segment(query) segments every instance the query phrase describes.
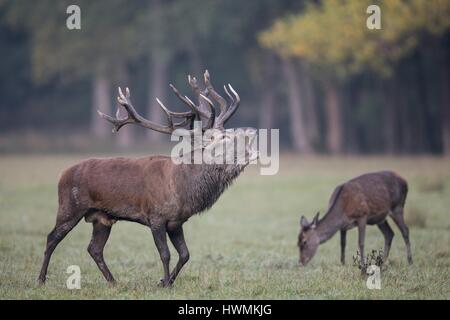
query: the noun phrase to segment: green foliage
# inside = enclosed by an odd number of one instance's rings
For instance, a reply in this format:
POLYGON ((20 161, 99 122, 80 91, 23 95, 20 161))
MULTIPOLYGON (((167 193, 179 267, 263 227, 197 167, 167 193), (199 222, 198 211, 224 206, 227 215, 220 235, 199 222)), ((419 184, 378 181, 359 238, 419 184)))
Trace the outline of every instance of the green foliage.
MULTIPOLYGON (((313 62, 308 74, 313 75, 311 95, 320 128, 317 150, 322 150, 326 132, 324 107, 320 80, 326 75, 334 85, 339 78, 340 95, 350 101, 343 109, 346 131, 345 141, 354 140, 353 152, 386 152, 387 135, 379 126, 380 121, 386 122, 383 105, 388 105, 394 117, 395 135, 392 152, 442 152, 441 100, 448 87, 442 75, 448 56, 449 0, 340 1, 258 0, 162 0, 140 1, 110 0, 80 0, 82 30, 69 31, 66 26, 68 0, 0 0, 0 44, 3 49, 0 72, 4 76, 0 84, 0 132, 15 131, 20 135, 26 130, 43 132, 64 131, 68 135, 85 132, 92 114, 92 78, 99 73, 105 73, 112 87, 128 84, 132 89, 135 103, 143 111, 153 93, 148 92, 152 74, 150 62, 165 59, 169 67, 160 83, 171 81, 185 93, 189 92, 185 76, 190 73, 199 76, 204 68, 210 69, 217 87, 230 81, 241 95, 243 104, 229 125, 257 126, 266 92, 270 89, 274 95, 272 126, 286 128, 281 132, 283 145, 289 145, 289 124, 288 91, 279 60, 270 48, 284 55, 291 55, 313 62), (371 31, 366 28, 367 4, 378 3, 382 8, 382 31, 371 31), (374 77, 372 82, 358 81, 367 76, 374 77), (379 78, 391 74, 389 82, 379 78), (365 95, 364 101, 357 100, 360 93, 365 95), (390 93, 384 91, 391 86, 390 93)), ((177 99, 169 95, 166 103, 175 109, 184 110, 177 99)), ((305 88, 300 80, 301 91, 305 88)))
POLYGON ((303 58, 316 64, 343 77, 369 69, 384 77, 391 74, 393 65, 419 44, 424 33, 439 36, 450 29, 450 2, 446 0, 427 1, 419 0, 404 1, 400 0, 380 0, 376 1, 366 0, 325 0, 317 4, 309 4, 304 12, 280 19, 270 28, 262 33, 259 38, 262 45, 275 50, 282 55, 288 55, 303 58), (366 27, 366 8, 372 4, 378 4, 381 9, 382 30, 371 30, 366 27))
POLYGON ((140 53, 138 26, 128 22, 135 20, 140 8, 137 2, 131 2, 120 0, 104 0, 94 1, 82 0, 77 3, 81 8, 81 30, 70 30, 66 29, 67 8, 72 2, 67 0, 59 1, 44 1, 35 2, 33 6, 27 5, 20 1, 5 1, 7 20, 14 26, 27 30, 31 34, 32 49, 31 53, 34 79, 38 82, 47 82, 53 77, 62 75, 64 79, 73 80, 88 76, 98 72, 113 73, 115 65, 137 57, 140 53))

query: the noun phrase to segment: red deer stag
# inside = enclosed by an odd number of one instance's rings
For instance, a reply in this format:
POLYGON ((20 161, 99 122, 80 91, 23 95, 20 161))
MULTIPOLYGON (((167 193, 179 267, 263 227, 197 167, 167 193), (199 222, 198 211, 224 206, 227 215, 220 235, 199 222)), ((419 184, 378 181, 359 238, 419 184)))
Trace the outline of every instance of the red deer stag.
MULTIPOLYGON (((158 155, 134 159, 122 158, 100 159, 89 159, 81 162, 64 171, 58 185, 59 206, 55 226, 48 236, 44 258, 39 278, 39 283, 45 283, 49 259, 57 245, 77 224, 83 218, 93 224, 92 238, 88 247, 89 253, 108 282, 115 281, 103 258, 103 251, 113 225, 116 221, 125 220, 139 223, 150 227, 156 246, 163 264, 164 276, 160 285, 167 286, 172 284, 189 257, 189 252, 184 238, 182 226, 191 216, 210 208, 224 191, 243 170, 250 161, 240 164, 197 164, 175 163, 171 157, 158 155), (179 260, 172 272, 169 272, 170 253, 167 242, 166 232, 179 255, 179 260)), ((214 129, 221 134, 215 134, 203 142, 201 150, 212 145, 225 144, 239 135, 245 135, 245 155, 254 159, 256 154, 251 145, 256 134, 255 129, 245 128, 236 131, 224 129, 224 125, 236 111, 240 102, 239 96, 230 85, 224 87, 231 103, 217 93, 210 81, 208 70, 204 75, 205 88, 200 88, 195 78, 188 76, 188 81, 197 98, 198 104, 180 93, 174 86, 170 85, 177 97, 191 109, 186 112, 171 112, 157 99, 159 105, 167 116, 168 126, 160 125, 146 119, 137 113, 131 102, 128 87, 124 95, 119 87, 118 107, 123 107, 127 112, 127 118, 114 118, 99 112, 100 116, 113 124, 115 131, 128 124, 133 124, 162 133, 171 134, 177 129, 189 126, 189 133, 193 132, 194 121, 201 121, 203 131, 214 129), (217 117, 212 99, 219 103, 220 111, 217 117), (182 119, 174 123, 173 118, 182 119)))
POLYGON ((365 229, 367 224, 372 225, 376 224, 384 236, 385 242, 383 262, 387 259, 394 234, 387 221, 387 217, 389 213, 401 232, 406 245, 408 263, 412 265, 412 257, 409 238, 409 230, 404 221, 403 211, 408 191, 407 182, 394 172, 384 171, 365 174, 355 178, 337 187, 334 191, 329 202, 329 207, 325 216, 320 221, 318 212, 310 224, 303 215, 300 221, 301 229, 298 239, 298 244, 300 251, 300 263, 306 265, 316 253, 318 246, 331 238, 336 232, 340 230, 341 242, 341 264, 345 263, 346 230, 358 226, 359 238, 358 244, 361 256, 361 264, 363 268, 364 256, 365 229))

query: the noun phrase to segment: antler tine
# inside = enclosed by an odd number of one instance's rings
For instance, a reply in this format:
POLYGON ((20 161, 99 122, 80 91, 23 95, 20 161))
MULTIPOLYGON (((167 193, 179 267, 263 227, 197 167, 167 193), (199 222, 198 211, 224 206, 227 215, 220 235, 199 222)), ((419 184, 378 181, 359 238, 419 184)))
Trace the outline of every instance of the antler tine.
POLYGON ((173 91, 177 97, 191 109, 191 114, 194 115, 195 115, 196 119, 200 120, 201 118, 201 116, 207 117, 207 115, 205 114, 195 106, 195 104, 186 96, 182 96, 178 90, 174 85, 170 84, 170 86, 173 91))
POLYGON ((165 113, 167 117, 168 125, 170 128, 174 129, 174 127, 172 117, 169 111, 164 105, 157 97, 156 100, 158 104, 164 112, 165 113))
POLYGON ((178 128, 183 127, 190 122, 190 121, 195 120, 195 115, 190 112, 179 113, 168 110, 162 102, 157 98, 156 99, 156 100, 166 115, 168 120, 168 126, 174 130, 178 128), (174 123, 172 117, 175 116, 182 117, 186 118, 182 121, 177 123, 174 123))
POLYGON ((236 111, 239 106, 240 102, 240 98, 238 94, 230 84, 228 84, 228 90, 226 86, 224 86, 224 89, 226 93, 232 102, 226 113, 222 115, 222 113, 219 117, 218 121, 217 121, 215 126, 224 128, 223 127, 225 124, 231 117, 236 111), (232 93, 233 95, 230 94, 232 93))
POLYGON ((234 98, 233 97, 229 92, 225 84, 224 87, 223 85, 224 90, 232 102, 234 102, 234 98))
POLYGON ((234 114, 237 110, 240 104, 240 97, 238 94, 231 85, 232 84, 228 84, 228 86, 231 92, 233 93, 234 97, 232 104, 225 115, 223 119, 223 124, 225 124, 234 114))
MULTIPOLYGON (((127 87, 124 95, 120 86, 118 89, 119 96, 117 98, 119 105, 123 107, 127 112, 127 117, 122 119, 118 117, 114 118, 99 111, 98 110, 98 114, 104 119, 113 124, 113 132, 118 132, 120 128, 127 124, 134 123, 143 127, 156 131, 163 133, 171 134, 176 126, 173 125, 169 126, 163 126, 146 119, 141 116, 134 108, 131 101, 130 96, 130 91, 127 87)), ((169 111, 164 107, 163 109, 171 120, 171 116, 169 111)))
POLYGON ((214 99, 218 102, 220 107, 220 111, 219 118, 224 116, 223 115, 226 113, 227 109, 227 103, 225 99, 220 95, 216 92, 211 83, 210 79, 210 75, 207 69, 204 74, 204 80, 206 87, 213 98, 214 99))
POLYGON ((195 94, 198 95, 200 94, 200 90, 198 86, 197 79, 195 77, 191 77, 191 75, 188 75, 188 82, 190 85, 195 94))
POLYGON ((128 118, 124 119, 114 118, 101 112, 100 110, 97 110, 98 115, 109 122, 113 124, 113 127, 112 132, 118 132, 119 129, 123 126, 128 123, 132 123, 128 118))
POLYGON ((205 129, 210 129, 214 126, 215 118, 215 108, 213 102, 208 98, 202 94, 200 94, 200 97, 204 99, 207 102, 210 109, 211 113, 208 119, 207 125, 206 125, 205 129))

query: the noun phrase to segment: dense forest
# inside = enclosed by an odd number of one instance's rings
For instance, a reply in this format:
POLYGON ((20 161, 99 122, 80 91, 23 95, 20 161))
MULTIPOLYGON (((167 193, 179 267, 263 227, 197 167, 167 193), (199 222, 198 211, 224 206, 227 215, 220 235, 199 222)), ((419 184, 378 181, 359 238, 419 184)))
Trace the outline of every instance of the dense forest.
MULTIPOLYGON (((172 94, 168 85, 172 83, 185 94, 189 94, 186 78, 188 74, 199 76, 208 68, 216 87, 230 82, 241 96, 242 104, 238 114, 230 121, 230 126, 253 126, 259 128, 279 128, 283 148, 306 154, 322 153, 337 154, 387 153, 392 154, 450 154, 450 0, 372 0, 275 1, 271 0, 165 0, 133 1, 117 0, 75 1, 81 9, 81 30, 69 30, 66 26, 67 8, 73 1, 38 0, 0 0, 0 44, 3 52, 0 61, 0 136, 35 134, 48 135, 82 135, 88 140, 102 141, 111 135, 111 128, 97 116, 96 109, 111 114, 115 113, 116 87, 130 86, 136 107, 144 116, 163 124, 164 116, 154 100, 158 97, 174 110, 184 110, 182 106, 172 94), (367 7, 376 3, 381 9, 381 30, 371 30, 366 27, 367 7)), ((132 145, 144 140, 159 143, 168 139, 162 135, 126 128, 117 136, 119 145, 132 145)))

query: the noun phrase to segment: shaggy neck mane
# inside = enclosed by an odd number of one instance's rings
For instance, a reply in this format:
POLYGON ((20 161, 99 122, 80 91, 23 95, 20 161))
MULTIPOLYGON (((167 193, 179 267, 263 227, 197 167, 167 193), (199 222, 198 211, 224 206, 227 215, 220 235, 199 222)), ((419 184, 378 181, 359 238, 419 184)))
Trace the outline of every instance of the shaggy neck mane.
POLYGON ((226 189, 243 170, 246 165, 235 165, 225 164, 221 165, 215 164, 201 164, 197 165, 193 164, 185 164, 183 166, 185 172, 189 172, 190 176, 186 176, 177 187, 177 194, 183 199, 184 209, 192 214, 199 213, 208 209, 212 206, 226 189))

